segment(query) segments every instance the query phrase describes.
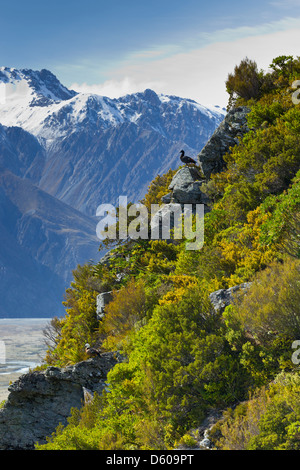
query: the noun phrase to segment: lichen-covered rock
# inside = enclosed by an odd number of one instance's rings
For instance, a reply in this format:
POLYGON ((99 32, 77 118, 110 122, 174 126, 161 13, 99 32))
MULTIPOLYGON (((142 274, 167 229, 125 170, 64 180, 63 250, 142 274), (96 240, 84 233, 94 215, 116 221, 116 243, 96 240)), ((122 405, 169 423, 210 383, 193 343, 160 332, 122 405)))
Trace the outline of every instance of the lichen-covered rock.
POLYGON ((172 180, 168 188, 171 190, 171 202, 183 204, 199 204, 208 202, 207 197, 205 194, 201 192, 201 186, 204 181, 202 175, 196 167, 191 167, 185 166, 177 171, 172 180))
POLYGON ((209 179, 212 173, 217 173, 223 170, 225 166, 225 163, 223 157, 230 149, 232 147, 239 143, 239 138, 243 137, 249 130, 247 123, 247 114, 249 113, 250 109, 246 107, 239 107, 231 110, 229 112, 198 155, 198 160, 205 178, 209 179))
POLYGON ((197 168, 193 166, 185 166, 179 169, 174 176, 169 186, 170 193, 162 197, 162 201, 164 203, 151 219, 151 235, 153 239, 159 238, 170 241, 170 231, 175 227, 179 228, 178 237, 174 234, 176 239, 182 237, 181 228, 181 218, 185 216, 185 205, 191 205, 190 208, 195 215, 197 204, 204 204, 204 213, 209 212, 209 199, 201 190, 201 186, 204 181, 201 174, 197 168))
POLYGON ((4 406, 0 411, 0 450, 33 449, 36 442, 42 443, 46 442, 46 437, 51 435, 60 423, 65 425, 73 407, 78 408, 83 406, 85 390, 101 393, 106 384, 107 374, 112 367, 123 359, 116 353, 104 353, 100 357, 90 359, 64 368, 50 367, 43 371, 37 371, 23 375, 9 387, 9 396, 4 406))
POLYGON ((113 298, 112 291, 107 291, 109 292, 104 292, 97 295, 97 301, 96 299, 97 305, 96 309, 97 319, 101 321, 105 314, 105 308, 106 306, 112 299, 113 298))

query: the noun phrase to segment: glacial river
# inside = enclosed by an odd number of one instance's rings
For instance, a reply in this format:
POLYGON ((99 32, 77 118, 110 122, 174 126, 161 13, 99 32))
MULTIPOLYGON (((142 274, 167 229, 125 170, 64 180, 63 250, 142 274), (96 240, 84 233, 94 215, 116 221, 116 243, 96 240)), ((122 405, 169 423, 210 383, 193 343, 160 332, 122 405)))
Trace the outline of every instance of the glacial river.
POLYGON ((32 318, 0 319, 0 402, 8 397, 8 385, 18 379, 18 377, 38 365, 41 364, 47 348, 45 344, 45 339, 43 333, 44 328, 49 324, 51 318, 32 318))

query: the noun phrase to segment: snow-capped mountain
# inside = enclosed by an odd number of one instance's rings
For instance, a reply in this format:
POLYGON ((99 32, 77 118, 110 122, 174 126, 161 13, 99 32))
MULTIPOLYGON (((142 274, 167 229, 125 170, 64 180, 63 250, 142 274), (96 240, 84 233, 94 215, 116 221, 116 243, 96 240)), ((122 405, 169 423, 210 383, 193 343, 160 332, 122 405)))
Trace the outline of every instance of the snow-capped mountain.
POLYGON ((100 130, 126 123, 134 123, 139 126, 146 124, 164 135, 166 131, 163 121, 172 114, 180 117, 183 108, 196 115, 200 114, 214 121, 219 121, 224 115, 224 111, 218 107, 210 109, 198 104, 194 101, 173 96, 157 95, 151 90, 115 99, 91 94, 77 93, 64 87, 49 70, 35 71, 29 69, 19 70, 0 67, 0 80, 2 100, 0 111, 0 121, 3 126, 18 126, 38 137, 41 142, 47 146, 56 138, 63 137, 88 125, 100 130), (151 113, 155 108, 156 114, 151 113))
MULTIPOLYGON (((13 262, 14 267, 30 266, 29 272, 36 272, 30 260, 42 269, 45 285, 51 284, 51 276, 56 277, 55 285, 67 286, 71 277, 72 263, 74 268, 90 259, 93 253, 97 256, 97 242, 92 233, 97 224, 95 216, 99 204, 116 202, 120 195, 126 195, 129 201, 136 202, 143 197, 150 182, 156 176, 180 165, 179 152, 183 147, 192 157, 198 154, 224 117, 225 111, 217 107, 207 108, 191 100, 173 96, 159 95, 150 89, 116 99, 90 94, 78 93, 63 86, 55 76, 47 70, 35 71, 28 69, 20 70, 0 67, 0 175, 2 183, 0 190, 0 299, 9 298, 8 285, 13 285, 14 269, 8 263, 6 247, 10 238, 11 253, 14 245, 17 259, 13 262), (64 224, 63 211, 69 225, 64 224), (70 279, 66 278, 66 270, 70 271, 70 279), (75 229, 71 222, 72 218, 76 220, 75 229), (80 223, 85 224, 80 233, 80 223), (1 285, 7 287, 1 293, 1 285)), ((37 314, 39 305, 32 288, 35 277, 19 271, 14 278, 25 280, 22 288, 29 306, 31 297, 37 314)), ((10 307, 9 302, 0 309, 0 314, 10 307)), ((30 310, 24 308, 22 314, 31 316, 30 310)), ((56 298, 61 304, 61 292, 56 298)), ((52 310, 48 316, 56 314, 52 310)))

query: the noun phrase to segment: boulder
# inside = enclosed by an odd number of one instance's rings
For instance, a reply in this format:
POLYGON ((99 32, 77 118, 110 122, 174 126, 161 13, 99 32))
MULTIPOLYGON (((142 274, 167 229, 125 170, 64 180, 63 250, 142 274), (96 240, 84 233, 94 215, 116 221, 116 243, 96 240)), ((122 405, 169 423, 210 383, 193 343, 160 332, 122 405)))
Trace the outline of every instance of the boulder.
POLYGON ((97 319, 100 320, 104 317, 105 311, 105 307, 112 299, 112 291, 108 291, 110 292, 105 292, 98 295, 97 296, 97 301, 96 299, 97 304, 96 311, 97 315, 97 319))
POLYGON ((185 166, 177 171, 172 180, 168 188, 171 190, 171 201, 175 203, 186 204, 195 204, 208 203, 207 196, 201 192, 201 185, 205 181, 196 167, 191 167, 185 166))
POLYGON ((234 297, 239 293, 244 293, 251 287, 251 282, 246 282, 248 283, 243 283, 232 287, 228 289, 221 289, 214 292, 209 295, 209 298, 212 304, 215 311, 222 312, 224 311, 226 307, 234 302, 234 297))
POLYGON ((155 214, 152 218, 151 223, 151 239, 158 239, 171 240, 171 232, 177 224, 179 220, 181 220, 182 209, 180 204, 176 203, 171 203, 161 206, 160 208, 155 214))
POLYGON ((114 365, 123 359, 116 353, 104 353, 99 357, 80 362, 63 368, 49 367, 44 371, 36 371, 23 375, 9 387, 9 396, 4 406, 0 411, 0 450, 27 450, 34 449, 35 442, 46 443, 46 437, 51 435, 60 423, 65 425, 73 407, 82 408, 87 389, 91 395, 94 391, 100 393, 106 385, 107 374, 114 365))

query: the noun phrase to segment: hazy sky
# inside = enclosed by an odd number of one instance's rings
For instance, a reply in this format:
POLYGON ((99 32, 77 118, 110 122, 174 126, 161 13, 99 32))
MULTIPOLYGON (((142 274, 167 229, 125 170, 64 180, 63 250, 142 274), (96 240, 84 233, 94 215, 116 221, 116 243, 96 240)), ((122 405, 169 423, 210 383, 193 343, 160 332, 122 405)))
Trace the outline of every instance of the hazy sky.
POLYGON ((212 104, 227 105, 227 96, 224 83, 229 72, 246 56, 256 61, 260 68, 266 69, 274 57, 284 54, 300 56, 300 0, 253 0, 249 1, 233 0, 104 0, 50 0, 13 0, 9 2, 0 0, 0 65, 18 68, 49 69, 67 86, 81 91, 92 92, 115 97, 151 87, 155 91, 194 99, 205 105, 212 104))

